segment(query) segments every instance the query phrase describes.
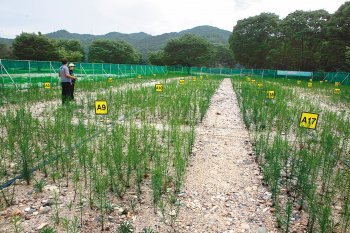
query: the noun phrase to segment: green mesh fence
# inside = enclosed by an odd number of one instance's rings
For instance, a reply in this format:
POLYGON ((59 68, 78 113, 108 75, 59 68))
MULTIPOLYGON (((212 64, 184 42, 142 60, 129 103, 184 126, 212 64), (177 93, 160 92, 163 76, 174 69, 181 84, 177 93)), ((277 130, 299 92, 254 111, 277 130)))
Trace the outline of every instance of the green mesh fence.
MULTIPOLYGON (((235 76, 257 76, 261 77, 292 78, 308 79, 308 77, 286 76, 279 76, 276 70, 256 69, 239 69, 223 68, 191 67, 174 66, 170 67, 162 66, 140 65, 117 64, 97 63, 75 63, 75 68, 74 72, 78 76, 80 80, 93 81, 99 81, 111 77, 116 78, 135 77, 139 75, 146 76, 155 74, 159 74, 171 72, 176 72, 195 75, 200 74, 213 74, 235 76)), ((44 61, 31 61, 9 60, 0 60, 0 82, 1 87, 8 87, 25 88, 31 86, 41 85, 45 82, 49 82, 53 85, 59 85, 58 71, 61 64, 60 62, 44 61)), ((350 84, 350 73, 342 72, 332 72, 328 73, 324 72, 313 72, 312 78, 318 80, 328 80, 328 82, 340 82, 343 84, 350 84)))
MULTIPOLYGON (((49 82, 53 85, 58 85, 59 83, 58 71, 61 65, 61 62, 39 61, 2 60, 0 58, 0 85, 3 87, 10 87, 25 88, 31 86, 41 85, 45 82, 49 82)), ((139 75, 146 76, 156 74, 163 74, 168 72, 167 67, 163 66, 139 65, 92 63, 75 63, 75 68, 74 73, 80 80, 93 81, 97 81, 109 78, 110 77, 116 78, 131 77, 135 77, 139 75)))

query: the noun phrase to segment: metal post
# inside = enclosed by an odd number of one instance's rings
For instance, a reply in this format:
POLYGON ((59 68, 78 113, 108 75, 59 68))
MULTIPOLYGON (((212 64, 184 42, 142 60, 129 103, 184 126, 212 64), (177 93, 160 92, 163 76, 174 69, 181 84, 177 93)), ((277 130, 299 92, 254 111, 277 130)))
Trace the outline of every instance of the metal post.
POLYGON ((31 87, 32 85, 31 74, 31 70, 30 59, 28 62, 29 73, 30 85, 31 87))
POLYGON ((94 63, 92 63, 93 75, 93 79, 95 79, 95 75, 93 74, 95 74, 94 69, 94 63))

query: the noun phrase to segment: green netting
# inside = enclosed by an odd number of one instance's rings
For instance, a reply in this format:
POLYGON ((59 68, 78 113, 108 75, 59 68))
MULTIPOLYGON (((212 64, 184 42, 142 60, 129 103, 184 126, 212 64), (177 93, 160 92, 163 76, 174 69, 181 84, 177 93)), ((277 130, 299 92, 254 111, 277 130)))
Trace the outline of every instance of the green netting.
MULTIPOLYGON (((45 82, 51 82, 51 85, 59 85, 58 71, 61 64, 60 62, 42 61, 31 61, 9 60, 0 60, 0 67, 1 71, 0 76, 2 87, 11 87, 15 86, 24 88, 35 85, 41 85, 45 82)), ((139 75, 145 76, 149 75, 166 73, 168 72, 167 67, 161 66, 139 65, 95 63, 75 63, 75 73, 81 80, 92 81, 96 81, 106 79, 110 77, 115 77, 119 78, 126 77, 135 77, 139 75)))
MULTIPOLYGON (((277 70, 255 69, 242 69, 220 68, 196 67, 190 67, 174 66, 170 67, 162 66, 140 65, 117 64, 101 63, 75 63, 75 73, 79 78, 80 80, 93 81, 97 81, 109 78, 110 77, 120 78, 127 77, 135 77, 139 75, 146 76, 170 72, 177 72, 196 75, 201 74, 215 74, 235 76, 257 76, 261 77, 292 78, 304 79, 309 77, 294 76, 282 75, 284 76, 277 75, 277 70)), ((1 71, 0 75, 2 87, 27 87, 35 85, 42 85, 43 82, 51 82, 51 85, 59 85, 58 70, 61 65, 61 62, 43 61, 31 61, 9 60, 0 60, 0 65, 1 71)), ((328 82, 340 82, 343 84, 350 84, 350 78, 349 73, 341 72, 332 72, 328 73, 324 72, 312 72, 312 78, 316 80, 328 80, 328 82)))

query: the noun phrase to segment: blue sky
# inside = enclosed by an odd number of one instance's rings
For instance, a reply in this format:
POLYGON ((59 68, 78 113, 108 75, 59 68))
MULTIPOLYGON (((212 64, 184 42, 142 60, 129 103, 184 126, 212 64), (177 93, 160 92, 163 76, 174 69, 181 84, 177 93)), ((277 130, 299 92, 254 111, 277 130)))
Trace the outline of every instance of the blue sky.
POLYGON ((138 32, 142 31, 153 35, 157 35, 168 32, 179 31, 201 25, 210 25, 231 31, 238 20, 264 12, 273 12, 283 17, 296 10, 311 10, 324 9, 333 14, 346 0, 295 0, 291 1, 281 0, 219 0, 215 1, 191 0, 178 0, 174 1, 162 0, 129 0, 125 1, 117 0, 69 0, 54 1, 50 0, 0 0, 0 37, 13 38, 22 32, 39 32, 46 33, 62 29, 66 29, 71 32, 95 34, 104 34, 113 31, 128 33, 138 32))

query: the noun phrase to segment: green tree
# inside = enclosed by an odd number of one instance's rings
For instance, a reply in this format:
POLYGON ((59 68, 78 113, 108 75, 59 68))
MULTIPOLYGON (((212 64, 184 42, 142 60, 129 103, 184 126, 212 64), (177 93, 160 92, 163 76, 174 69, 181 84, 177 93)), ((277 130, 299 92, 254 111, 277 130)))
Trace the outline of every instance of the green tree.
POLYGON ((78 40, 57 40, 56 43, 57 46, 59 50, 58 50, 60 58, 66 58, 70 61, 76 62, 84 60, 85 54, 85 52, 81 42, 78 40))
POLYGON ((16 58, 23 60, 32 60, 45 61, 58 60, 59 58, 58 50, 53 40, 51 40, 39 32, 38 34, 32 33, 22 33, 14 39, 13 46, 13 52, 16 58))
POLYGON ((167 65, 180 65, 188 67, 196 66, 197 67, 210 65, 212 58, 213 48, 211 44, 203 38, 190 34, 185 34, 179 38, 171 39, 166 45, 164 49, 164 60, 167 65))
POLYGON ((263 13, 257 16, 251 17, 238 21, 229 40, 230 47, 233 52, 235 56, 236 61, 243 65, 248 67, 261 68, 267 68, 271 67, 268 60, 268 56, 270 51, 274 47, 278 37, 278 28, 280 20, 276 14, 268 13, 263 13))
POLYGON ((284 19, 281 21, 280 28, 281 35, 279 41, 280 51, 281 57, 279 57, 281 64, 278 66, 285 69, 310 70, 316 70, 320 68, 323 61, 322 54, 322 49, 326 42, 326 33, 327 23, 330 17, 329 13, 323 10, 319 10, 315 11, 296 11, 290 14, 284 19))
POLYGON ((232 67, 235 65, 235 61, 233 52, 232 51, 228 46, 220 44, 214 44, 213 47, 214 53, 211 66, 216 67, 232 67))
POLYGON ((94 62, 124 64, 135 64, 140 62, 141 58, 140 54, 128 43, 124 41, 114 40, 94 40, 89 48, 88 58, 90 62, 94 62))
POLYGON ((163 50, 159 50, 154 52, 149 53, 148 58, 149 62, 153 65, 158 65, 160 66, 165 65, 164 57, 165 55, 164 56, 164 52, 163 50))
POLYGON ((346 47, 350 45, 350 2, 348 1, 341 6, 331 17, 327 25, 327 37, 328 41, 326 44, 323 54, 324 57, 327 58, 324 64, 327 70, 344 70, 346 67, 346 47))
POLYGON ((5 59, 9 59, 13 58, 13 53, 11 47, 5 44, 0 43, 0 58, 5 59))

